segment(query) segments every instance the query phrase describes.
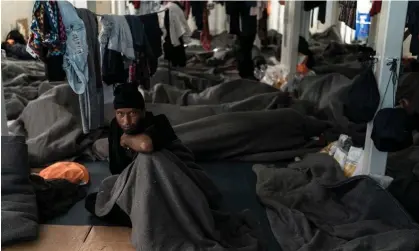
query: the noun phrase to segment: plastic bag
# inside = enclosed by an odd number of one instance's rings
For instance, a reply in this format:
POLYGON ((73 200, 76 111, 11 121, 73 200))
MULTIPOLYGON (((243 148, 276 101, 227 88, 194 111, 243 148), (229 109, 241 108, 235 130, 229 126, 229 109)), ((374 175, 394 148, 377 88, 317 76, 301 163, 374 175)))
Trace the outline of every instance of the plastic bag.
POLYGON ((363 154, 363 150, 364 149, 351 146, 347 155, 343 170, 346 177, 350 177, 354 176, 354 174, 357 168, 360 167, 359 163, 362 158, 363 154))
POLYGON ((275 87, 279 87, 284 83, 287 81, 288 72, 286 68, 282 65, 275 65, 273 66, 267 66, 265 73, 261 79, 260 80, 261 82, 275 87))
POLYGON ((345 165, 350 148, 352 145, 352 141, 350 137, 342 134, 339 138, 336 145, 336 150, 333 156, 342 168, 343 169, 345 165))
POLYGON ((334 154, 336 150, 337 141, 331 143, 325 147, 319 152, 324 153, 325 153, 331 156, 334 156, 334 154))

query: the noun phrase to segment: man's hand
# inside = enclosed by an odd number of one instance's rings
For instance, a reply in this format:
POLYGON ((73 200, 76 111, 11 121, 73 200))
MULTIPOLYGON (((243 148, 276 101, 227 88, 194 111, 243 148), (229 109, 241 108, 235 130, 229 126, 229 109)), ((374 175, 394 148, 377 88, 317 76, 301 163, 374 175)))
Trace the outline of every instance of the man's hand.
POLYGON ((144 134, 134 135, 123 134, 121 137, 120 141, 120 145, 125 148, 128 148, 136 152, 149 153, 153 151, 153 146, 152 141, 150 137, 144 134))

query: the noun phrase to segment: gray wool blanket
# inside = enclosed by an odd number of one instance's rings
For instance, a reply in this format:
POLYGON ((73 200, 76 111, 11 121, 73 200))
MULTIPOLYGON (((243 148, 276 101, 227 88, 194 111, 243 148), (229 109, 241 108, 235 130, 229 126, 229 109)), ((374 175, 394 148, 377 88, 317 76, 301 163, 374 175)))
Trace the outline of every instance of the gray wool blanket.
POLYGON ((1 243, 3 248, 5 245, 37 239, 39 227, 38 220, 38 211, 36 197, 34 190, 29 180, 30 169, 28 163, 28 151, 24 137, 6 136, 2 136, 1 141, 2 154, 1 167, 1 243))
POLYGON ((270 168, 263 165, 255 165, 253 169, 257 176, 257 194, 262 204, 266 206, 268 218, 274 234, 284 251, 307 251, 330 250, 338 251, 369 250, 419 250, 419 227, 405 211, 392 195, 372 179, 367 176, 357 176, 350 178, 345 178, 339 165, 333 158, 326 154, 317 153, 309 155, 300 162, 291 164, 286 168, 270 168))
POLYGON ((207 175, 194 161, 192 153, 179 141, 175 141, 168 150, 164 150, 150 154, 138 154, 135 160, 119 175, 110 176, 102 182, 97 197, 95 212, 100 216, 106 215, 112 208, 116 204, 129 215, 132 223, 132 243, 136 250, 195 250, 217 251, 221 250, 256 251, 265 250, 257 238, 259 233, 254 226, 255 224, 245 212, 241 215, 232 215, 216 211, 220 198, 219 192, 207 175))

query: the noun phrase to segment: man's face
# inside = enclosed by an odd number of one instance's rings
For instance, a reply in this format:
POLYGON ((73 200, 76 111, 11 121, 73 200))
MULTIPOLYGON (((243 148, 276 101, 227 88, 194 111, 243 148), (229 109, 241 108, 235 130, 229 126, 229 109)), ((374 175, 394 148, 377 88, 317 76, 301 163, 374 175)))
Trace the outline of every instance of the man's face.
POLYGON ((142 117, 143 113, 141 110, 133 108, 121 108, 116 110, 116 119, 119 125, 125 133, 126 132, 127 132, 135 130, 142 117))

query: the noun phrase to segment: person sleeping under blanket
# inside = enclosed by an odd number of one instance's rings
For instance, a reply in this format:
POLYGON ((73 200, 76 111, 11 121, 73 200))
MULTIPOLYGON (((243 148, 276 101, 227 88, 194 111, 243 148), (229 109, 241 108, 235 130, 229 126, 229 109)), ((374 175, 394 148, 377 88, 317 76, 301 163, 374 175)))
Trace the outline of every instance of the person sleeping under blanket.
POLYGON ((22 60, 35 60, 26 50, 26 41, 24 37, 18 30, 14 29, 7 34, 5 41, 1 43, 1 49, 5 50, 7 58, 8 57, 9 57, 22 60))
MULTIPOLYGON (((158 151, 170 143, 177 139, 177 137, 169 121, 166 116, 162 114, 154 116, 152 113, 145 110, 145 102, 143 96, 134 85, 128 84, 123 84, 116 87, 114 91, 114 101, 115 117, 111 122, 108 138, 109 148, 109 163, 110 171, 112 175, 120 174, 135 158, 137 152, 150 153, 154 151, 158 151)), ((129 218, 116 204, 112 211, 105 217, 101 217, 103 220, 127 226, 132 225, 129 218)), ((91 213, 95 216, 95 205, 97 193, 87 195, 85 207, 91 213)))

